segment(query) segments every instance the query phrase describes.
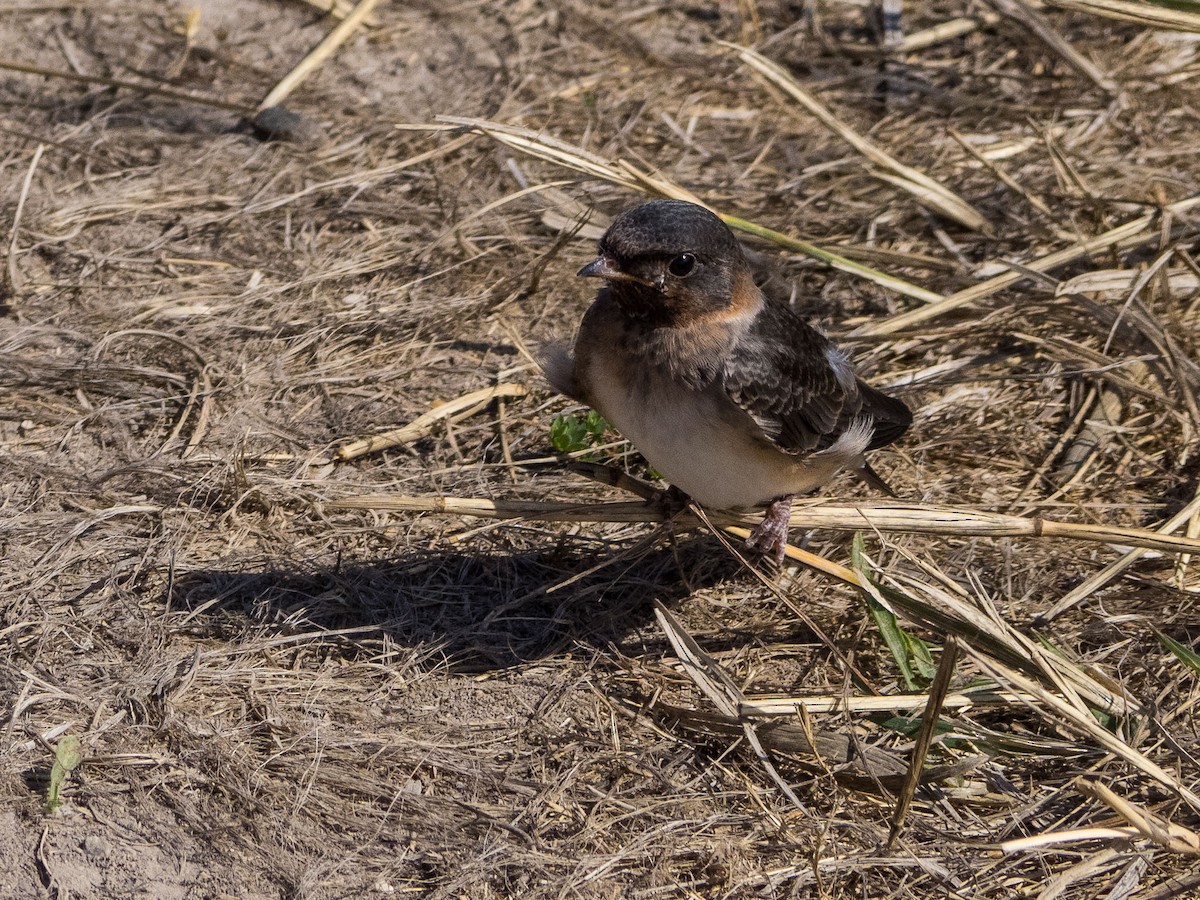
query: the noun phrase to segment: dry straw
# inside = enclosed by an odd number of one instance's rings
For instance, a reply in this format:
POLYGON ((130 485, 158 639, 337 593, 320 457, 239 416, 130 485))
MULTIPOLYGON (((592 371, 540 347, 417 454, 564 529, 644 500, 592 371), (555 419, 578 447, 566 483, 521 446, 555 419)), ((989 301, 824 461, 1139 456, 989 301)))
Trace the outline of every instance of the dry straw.
POLYGON ((527 392, 523 386, 515 384, 500 384, 493 387, 474 391, 436 406, 407 425, 376 435, 355 439, 337 449, 333 455, 336 460, 345 461, 417 440, 430 433, 437 422, 445 420, 460 421, 482 411, 493 401, 500 398, 512 398, 524 396, 527 392))
POLYGON ((945 297, 925 307, 919 307, 861 327, 853 333, 863 335, 881 335, 894 333, 920 324, 993 295, 1027 277, 1029 272, 1044 273, 1102 250, 1140 244, 1156 239, 1159 235, 1153 227, 1161 222, 1164 215, 1175 216, 1200 206, 1200 193, 1167 205, 1159 212, 1146 214, 1094 237, 1079 242, 1071 246, 1037 258, 1011 270, 945 297))
POLYGON ((1131 2, 1127 0, 1047 0, 1051 5, 1108 18, 1137 23, 1146 27, 1176 31, 1200 32, 1200 4, 1191 4, 1191 9, 1187 8, 1185 0, 1176 4, 1149 2, 1131 2))
MULTIPOLYGON (((796 528, 964 536, 1063 538, 1156 550, 1167 553, 1200 553, 1200 540, 1137 528, 1066 522, 942 506, 904 503, 898 501, 838 504, 820 501, 794 505, 789 525, 796 528)), ((384 512, 426 512, 499 519, 524 519, 558 522, 653 522, 667 520, 668 514, 640 502, 578 503, 555 501, 495 500, 483 498, 409 497, 376 494, 348 497, 326 503, 325 509, 357 509, 384 512)), ((711 512, 707 514, 715 524, 736 526, 756 522, 756 515, 711 512)), ((693 526, 699 521, 684 516, 679 523, 693 526)))
POLYGON ((972 206, 952 191, 931 177, 900 162, 864 138, 837 118, 832 112, 803 89, 798 82, 779 66, 754 50, 725 42, 720 43, 735 52, 743 63, 799 104, 825 126, 848 143, 875 167, 872 172, 875 176, 911 194, 922 204, 974 230, 988 232, 990 227, 986 219, 972 206))
POLYGON ((361 0, 357 6, 308 54, 265 96, 258 106, 259 111, 281 104, 286 97, 336 51, 366 19, 381 0, 361 0))
MULTIPOLYGON (((438 116, 438 121, 466 128, 487 136, 512 149, 532 156, 632 190, 695 203, 712 209, 697 196, 664 177, 647 173, 625 160, 611 161, 554 137, 526 128, 467 117, 438 116)), ((735 216, 711 210, 731 227, 824 262, 834 268, 864 278, 903 295, 929 303, 939 302, 945 299, 941 295, 818 246, 735 216)), ((445 126, 433 125, 420 127, 438 129, 445 126)))

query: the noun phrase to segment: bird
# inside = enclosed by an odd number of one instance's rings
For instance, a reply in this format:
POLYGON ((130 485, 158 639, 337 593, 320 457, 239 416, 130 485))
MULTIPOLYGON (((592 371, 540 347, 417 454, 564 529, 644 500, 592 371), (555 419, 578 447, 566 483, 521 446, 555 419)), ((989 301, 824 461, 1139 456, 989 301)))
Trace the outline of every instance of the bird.
POLYGON ((553 343, 544 348, 540 360, 544 377, 557 392, 597 410, 674 487, 704 507, 731 511, 766 507, 765 515, 745 543, 749 549, 784 562, 792 498, 824 487, 840 470, 850 469, 875 486, 892 493, 866 462, 865 454, 898 441, 913 421, 906 403, 860 381, 847 355, 785 303, 767 297, 756 285, 744 251, 729 227, 706 207, 680 200, 654 200, 628 209, 615 218, 599 242, 597 257, 579 270, 578 275, 605 281, 581 321, 573 344, 553 343))

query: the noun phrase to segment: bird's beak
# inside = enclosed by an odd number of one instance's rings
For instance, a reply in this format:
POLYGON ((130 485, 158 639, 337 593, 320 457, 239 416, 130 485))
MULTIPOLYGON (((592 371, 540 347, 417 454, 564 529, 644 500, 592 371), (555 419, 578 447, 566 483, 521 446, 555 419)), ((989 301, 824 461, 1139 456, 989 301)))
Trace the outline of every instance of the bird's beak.
POLYGON ((611 281, 624 281, 645 284, 643 280, 622 270, 613 258, 606 255, 601 255, 578 271, 577 276, 582 277, 596 277, 611 281))

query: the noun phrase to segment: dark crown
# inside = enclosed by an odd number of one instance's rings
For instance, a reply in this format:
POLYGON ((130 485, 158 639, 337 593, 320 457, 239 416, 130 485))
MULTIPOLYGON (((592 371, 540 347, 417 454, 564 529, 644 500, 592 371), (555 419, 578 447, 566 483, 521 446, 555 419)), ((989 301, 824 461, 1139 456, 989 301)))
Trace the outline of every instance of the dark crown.
POLYGON ((741 248, 730 229, 713 213, 696 204, 677 200, 654 200, 625 211, 614 220, 599 244, 601 252, 626 260, 638 257, 668 257, 687 252, 710 258, 721 258, 732 261, 743 259, 741 248))

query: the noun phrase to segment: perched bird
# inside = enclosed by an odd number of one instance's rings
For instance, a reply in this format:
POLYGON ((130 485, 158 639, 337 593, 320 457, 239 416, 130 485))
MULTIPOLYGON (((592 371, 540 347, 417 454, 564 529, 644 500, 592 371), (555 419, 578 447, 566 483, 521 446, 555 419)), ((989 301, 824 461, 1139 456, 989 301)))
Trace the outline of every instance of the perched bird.
POLYGON ((769 506, 766 515, 746 543, 782 563, 793 496, 820 488, 844 467, 856 471, 872 483, 887 489, 865 462, 864 453, 894 443, 913 422, 906 404, 859 381, 846 355, 787 306, 768 299, 756 286, 741 246, 725 223, 702 206, 680 201, 658 199, 618 215, 600 241, 598 257, 577 274, 607 281, 584 316, 572 351, 563 345, 546 349, 542 370, 554 389, 599 411, 670 483, 707 508, 730 509, 769 506))

